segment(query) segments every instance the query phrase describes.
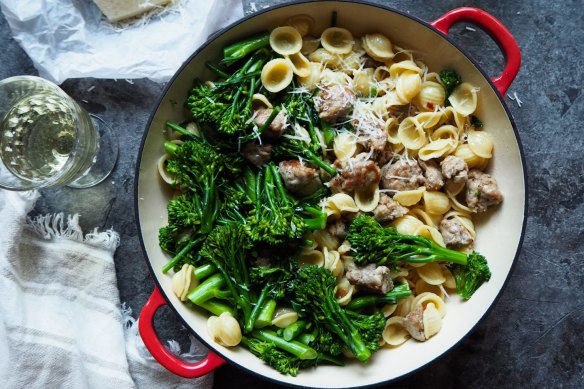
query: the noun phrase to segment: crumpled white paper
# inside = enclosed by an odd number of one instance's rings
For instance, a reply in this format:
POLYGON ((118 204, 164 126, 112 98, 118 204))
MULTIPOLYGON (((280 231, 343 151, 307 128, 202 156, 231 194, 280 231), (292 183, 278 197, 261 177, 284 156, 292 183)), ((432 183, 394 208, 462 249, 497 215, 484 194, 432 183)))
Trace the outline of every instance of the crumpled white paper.
POLYGON ((40 76, 59 84, 69 78, 83 78, 87 77, 119 79, 148 78, 157 82, 167 82, 180 66, 210 34, 243 16, 242 0, 176 0, 166 9, 145 19, 120 26, 107 23, 98 7, 90 0, 0 0, 0 6, 16 40, 31 58, 40 76))

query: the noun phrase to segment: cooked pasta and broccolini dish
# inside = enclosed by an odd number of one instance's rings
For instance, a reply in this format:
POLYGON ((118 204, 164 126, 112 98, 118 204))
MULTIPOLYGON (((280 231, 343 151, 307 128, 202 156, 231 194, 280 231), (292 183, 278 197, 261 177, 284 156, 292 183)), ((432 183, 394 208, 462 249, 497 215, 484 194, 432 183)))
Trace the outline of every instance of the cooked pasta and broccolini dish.
POLYGON ((162 178, 177 191, 168 204, 168 223, 159 233, 160 247, 172 257, 162 270, 172 276, 173 291, 182 300, 209 315, 208 330, 211 340, 225 347, 244 347, 283 374, 296 375, 299 369, 322 364, 342 365, 350 357, 366 363, 377 352, 387 352, 411 339, 424 342, 439 334, 448 303, 456 293, 466 301, 492 276, 484 256, 472 250, 476 235, 472 217, 503 201, 494 177, 484 171, 493 155, 494 140, 475 114, 480 91, 452 69, 429 69, 412 52, 393 44, 391 38, 378 32, 356 37, 347 29, 333 26, 315 35, 313 18, 300 14, 283 22, 281 26, 226 47, 222 62, 206 64, 214 79, 195 81, 186 103, 193 119, 183 123, 167 123, 169 138, 158 166, 162 178))

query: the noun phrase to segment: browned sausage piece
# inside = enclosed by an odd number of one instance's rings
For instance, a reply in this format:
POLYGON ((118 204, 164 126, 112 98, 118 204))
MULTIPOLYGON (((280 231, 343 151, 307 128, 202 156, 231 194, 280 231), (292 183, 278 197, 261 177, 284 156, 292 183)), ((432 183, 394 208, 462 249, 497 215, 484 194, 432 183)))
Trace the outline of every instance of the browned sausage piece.
POLYGON ((394 162, 384 165, 381 169, 381 183, 380 187, 383 189, 388 189, 397 191, 412 190, 416 189, 424 184, 426 180, 418 163, 415 159, 400 159, 394 162))
POLYGON ((468 246, 472 244, 474 240, 471 234, 461 222, 455 218, 448 219, 444 218, 440 223, 439 229, 442 235, 445 244, 450 248, 459 248, 468 246))
POLYGON ((447 179, 451 180, 456 183, 466 182, 468 175, 468 167, 465 161, 457 156, 448 155, 440 164, 442 171, 443 176, 447 179))
POLYGON ((284 182, 285 187, 292 192, 301 196, 306 196, 311 194, 317 190, 322 184, 317 169, 305 163, 303 163, 298 160, 280 161, 279 168, 279 172, 284 182))
MULTIPOLYGON (((272 139, 276 139, 280 137, 287 127, 286 115, 284 111, 280 111, 275 117, 263 134, 272 139)), ((261 108, 254 111, 254 120, 257 126, 260 127, 264 125, 274 110, 270 108, 261 108)))
POLYGON ((356 286, 360 289, 369 291, 374 293, 385 294, 393 288, 393 283, 390 276, 390 269, 385 266, 378 266, 374 264, 370 264, 363 267, 359 267, 354 264, 350 264, 346 273, 346 278, 351 284, 356 286))
POLYGON ((329 182, 332 192, 351 192, 359 188, 367 188, 374 184, 379 183, 381 176, 380 167, 373 161, 367 159, 368 153, 360 153, 356 157, 350 158, 344 162, 336 161, 334 166, 341 167, 341 169, 336 176, 329 182))
POLYGON ((466 196, 467 206, 474 212, 482 212, 486 211, 488 207, 500 204, 503 199, 501 192, 498 189, 497 183, 494 177, 488 174, 475 169, 472 169, 468 174, 466 196))
POLYGON ((355 94, 348 86, 340 85, 327 85, 319 84, 320 91, 314 98, 314 103, 320 118, 328 122, 335 122, 337 118, 347 116, 350 112, 354 104, 355 98, 355 94))
POLYGON ((429 190, 440 190, 444 184, 443 176, 438 166, 433 160, 425 161, 420 160, 419 164, 422 169, 424 173, 425 181, 425 187, 429 190))
POLYGON ((395 201, 388 195, 384 193, 381 193, 378 205, 373 211, 374 216, 375 220, 382 223, 391 221, 395 219, 403 216, 408 213, 409 210, 395 201))
POLYGON ((425 341, 426 339, 424 332, 423 317, 423 309, 421 304, 414 310, 407 314, 404 320, 404 327, 410 334, 414 339, 421 341, 425 341))
POLYGON ((257 167, 259 167, 271 160, 273 146, 269 144, 259 145, 254 142, 249 142, 242 146, 240 153, 247 160, 257 167))

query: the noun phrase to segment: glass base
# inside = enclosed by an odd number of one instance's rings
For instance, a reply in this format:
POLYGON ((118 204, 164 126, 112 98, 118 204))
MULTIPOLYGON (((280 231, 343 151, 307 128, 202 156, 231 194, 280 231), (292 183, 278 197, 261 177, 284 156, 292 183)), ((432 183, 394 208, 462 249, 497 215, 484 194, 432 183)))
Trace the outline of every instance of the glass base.
POLYGON ((102 119, 95 115, 90 114, 91 119, 99 134, 99 149, 94 162, 90 169, 82 176, 66 186, 73 188, 86 188, 94 186, 106 179, 115 167, 118 157, 119 148, 117 138, 113 131, 102 119))

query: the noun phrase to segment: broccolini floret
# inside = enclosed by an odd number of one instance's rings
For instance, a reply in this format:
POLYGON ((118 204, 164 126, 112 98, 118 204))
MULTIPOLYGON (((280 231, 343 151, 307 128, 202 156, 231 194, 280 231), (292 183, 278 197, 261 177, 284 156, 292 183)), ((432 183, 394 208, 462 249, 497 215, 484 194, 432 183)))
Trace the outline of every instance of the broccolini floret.
MULTIPOLYGON (((300 269, 294 283, 295 305, 301 309, 301 313, 309 318, 318 325, 321 325, 339 337, 350 351, 362 362, 366 362, 379 347, 370 348, 372 345, 371 340, 378 328, 376 319, 367 320, 362 318, 358 320, 353 320, 346 311, 340 306, 335 297, 336 284, 335 278, 329 269, 313 265, 300 269)), ((381 337, 381 329, 377 335, 377 342, 381 337)))
POLYGON ((459 84, 460 85, 462 82, 461 78, 457 72, 451 69, 445 69, 440 72, 439 78, 443 82, 446 93, 447 98, 459 84))
POLYGON ((395 228, 384 228, 370 216, 361 215, 353 221, 347 233, 347 239, 350 243, 354 258, 356 263, 375 263, 379 265, 386 265, 395 266, 397 262, 422 263, 443 261, 450 262, 457 285, 457 293, 465 299, 469 299, 472 295, 482 284, 490 279, 491 274, 485 257, 475 252, 467 254, 442 247, 425 237, 399 234, 395 228))

